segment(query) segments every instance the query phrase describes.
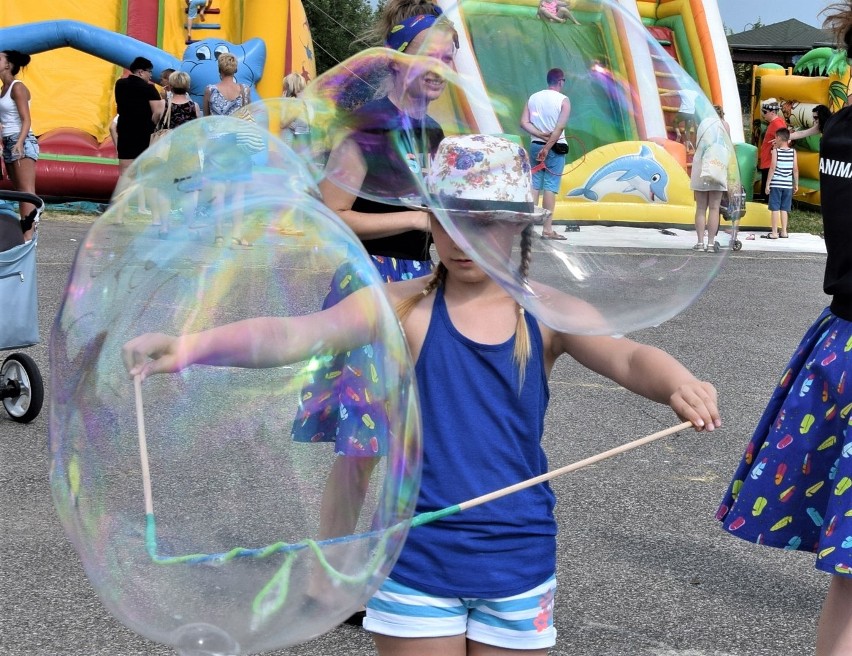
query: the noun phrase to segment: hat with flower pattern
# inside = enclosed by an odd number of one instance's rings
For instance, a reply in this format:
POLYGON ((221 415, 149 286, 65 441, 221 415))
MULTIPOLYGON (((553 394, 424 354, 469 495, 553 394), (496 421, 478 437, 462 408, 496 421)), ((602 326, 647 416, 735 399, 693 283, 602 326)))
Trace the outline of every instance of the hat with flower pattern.
POLYGON ((465 213, 474 218, 483 218, 530 222, 542 219, 546 211, 534 205, 531 178, 531 168, 527 153, 523 147, 505 138, 491 135, 475 134, 446 137, 440 144, 426 179, 428 197, 427 205, 454 214, 465 213))

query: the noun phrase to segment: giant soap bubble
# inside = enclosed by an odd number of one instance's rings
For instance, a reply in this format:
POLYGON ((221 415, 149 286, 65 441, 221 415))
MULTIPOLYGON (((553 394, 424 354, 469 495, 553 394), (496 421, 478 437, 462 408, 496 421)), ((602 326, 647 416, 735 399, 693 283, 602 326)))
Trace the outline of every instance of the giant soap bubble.
MULTIPOLYGON (((581 25, 548 23, 537 16, 535 3, 478 2, 444 8, 458 29, 460 46, 450 69, 445 62, 430 56, 393 53, 379 49, 358 54, 310 84, 301 102, 316 114, 307 151, 325 180, 357 196, 385 203, 429 207, 461 247, 541 321, 557 329, 580 334, 620 334, 664 322, 692 303, 720 269, 728 253, 729 238, 721 229, 706 251, 692 249, 696 243, 694 187, 715 192, 704 197, 716 203, 723 187, 733 192, 740 189, 737 153, 702 88, 668 53, 658 38, 625 8, 613 1, 577 1, 572 11, 581 25), (503 134, 529 150, 531 136, 518 127, 528 96, 545 88, 548 69, 562 68, 571 110, 565 134, 569 150, 556 194, 557 240, 541 239, 544 226, 537 226, 522 250, 522 231, 514 231, 514 247, 507 251, 484 232, 495 226, 445 212, 439 200, 431 198, 425 174, 436 151, 433 124, 401 110, 423 96, 423 80, 435 82, 433 97, 424 109, 444 134, 503 134), (375 125, 375 102, 391 101, 392 129, 375 125), (363 178, 358 158, 387 162, 387 173, 363 178), (560 224, 567 222, 580 232, 565 232, 560 224), (522 252, 530 256, 521 274, 522 252)), ((669 36, 684 53, 687 49, 676 29, 669 36)), ((469 185, 482 185, 482 180, 470 178, 469 185)))
MULTIPOLYGON (((95 590, 109 610, 132 630, 187 654, 251 654, 300 642, 331 629, 360 606, 388 573, 404 540, 419 484, 419 418, 407 346, 374 269, 354 235, 316 199, 316 188, 294 154, 272 135, 243 121, 202 119, 179 128, 140 157, 128 172, 110 209, 95 223, 81 245, 51 337, 52 402, 50 419, 51 483, 56 509, 95 590), (192 365, 179 372, 132 380, 122 361, 122 345, 143 333, 189 334, 255 317, 267 317, 282 330, 263 342, 265 350, 299 343, 302 354, 291 362, 270 368, 192 365), (309 435, 306 442, 293 440, 307 417, 335 405, 339 393, 357 400, 353 423, 340 424, 337 435, 309 435), (317 381, 314 375, 343 348, 373 350, 373 367, 348 377, 346 390, 337 389, 336 375, 317 381), (316 318, 330 287, 353 288, 360 288, 316 318), (364 426, 370 437, 346 448, 354 425, 364 426), (144 192, 158 225, 135 209, 144 192), (354 336, 345 344, 321 335, 354 336), (209 214, 200 212, 212 193, 209 214)), ((227 347, 249 358, 264 355, 254 351, 250 327, 227 347)))
MULTIPOLYGON (((571 110, 565 134, 569 149, 557 196, 556 218, 570 221, 580 232, 554 232, 558 240, 543 238, 543 227, 532 232, 466 217, 464 213, 444 211, 440 198, 431 197, 428 175, 422 178, 422 194, 456 242, 535 316, 557 330, 583 334, 619 334, 660 323, 688 307, 719 270, 728 251, 727 236, 721 233, 704 249, 696 250, 694 189, 715 191, 703 197, 718 202, 722 189, 740 189, 737 160, 733 145, 709 99, 640 21, 615 2, 579 2, 572 9, 581 24, 554 24, 538 19, 533 6, 478 3, 465 8, 461 21, 472 43, 486 93, 515 103, 508 115, 520 117, 529 96, 546 86, 545 75, 552 66, 562 68, 571 110), (501 55, 504 44, 512 44, 511 57, 501 55), (629 226, 629 230, 611 228, 616 225, 629 226), (509 249, 505 238, 515 241, 509 249)), ((456 173, 465 177, 468 163, 460 152, 456 173)), ((490 193, 480 180, 469 179, 468 184, 481 186, 484 197, 490 193)), ((516 126, 502 122, 506 131, 517 132, 516 126)), ((545 163, 532 161, 533 173, 545 163)), ((529 147, 529 134, 518 141, 529 147)))

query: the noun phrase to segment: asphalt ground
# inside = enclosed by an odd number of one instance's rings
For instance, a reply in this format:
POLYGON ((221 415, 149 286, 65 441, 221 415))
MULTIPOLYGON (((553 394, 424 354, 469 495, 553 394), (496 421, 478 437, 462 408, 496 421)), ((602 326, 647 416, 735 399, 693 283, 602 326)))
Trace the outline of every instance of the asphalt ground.
MULTIPOLYGON (((665 349, 718 388, 724 426, 712 434, 682 433, 553 481, 560 528, 555 619, 559 637, 553 655, 719 656, 798 655, 812 653, 817 619, 829 577, 813 569, 813 556, 754 546, 721 531, 713 516, 747 441, 782 370, 802 334, 828 301, 821 291, 824 254, 792 250, 795 234, 782 252, 746 249, 731 255, 717 278, 689 309, 659 327, 635 333, 632 337, 665 349)), ((3 414, 0 424, 0 654, 8 656, 119 656, 173 654, 171 649, 142 639, 112 618, 93 591, 54 511, 48 483, 47 407, 30 425, 15 424, 3 414)), ((668 408, 641 399, 563 358, 553 371, 545 440, 551 466, 556 468, 678 423, 668 408)), ((42 222, 38 250, 41 344, 26 350, 37 362, 46 381, 50 374, 47 338, 59 306, 75 250, 89 227, 86 221, 52 220, 42 222)), ((318 639, 274 654, 314 656, 375 654, 369 635, 361 629, 343 625, 318 639)))

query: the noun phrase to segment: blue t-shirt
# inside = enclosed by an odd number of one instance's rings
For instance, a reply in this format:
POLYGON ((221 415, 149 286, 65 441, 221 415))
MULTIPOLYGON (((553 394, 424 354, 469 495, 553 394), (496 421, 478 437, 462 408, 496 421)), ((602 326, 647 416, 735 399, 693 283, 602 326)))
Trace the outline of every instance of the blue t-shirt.
MULTIPOLYGON (((418 513, 438 510, 545 473, 549 467, 541 443, 549 392, 544 366, 541 334, 536 321, 526 316, 532 345, 525 383, 519 394, 519 371, 513 358, 514 336, 504 343, 495 345, 479 344, 465 337, 452 325, 441 288, 437 289, 428 331, 415 369, 423 422, 423 475, 417 506, 418 513)), ((541 484, 411 530, 391 577, 399 582, 436 596, 498 598, 523 593, 548 579, 555 572, 556 526, 553 511, 556 499, 548 484, 541 484)))

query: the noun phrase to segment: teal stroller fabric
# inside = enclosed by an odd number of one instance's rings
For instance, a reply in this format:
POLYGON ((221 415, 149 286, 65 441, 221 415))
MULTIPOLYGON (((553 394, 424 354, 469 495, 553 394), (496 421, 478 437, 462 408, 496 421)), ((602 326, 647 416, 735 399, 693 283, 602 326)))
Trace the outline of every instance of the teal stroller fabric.
POLYGON ((39 342, 37 290, 36 281, 36 238, 31 241, 0 252, 0 349, 12 349, 34 345, 39 342))

